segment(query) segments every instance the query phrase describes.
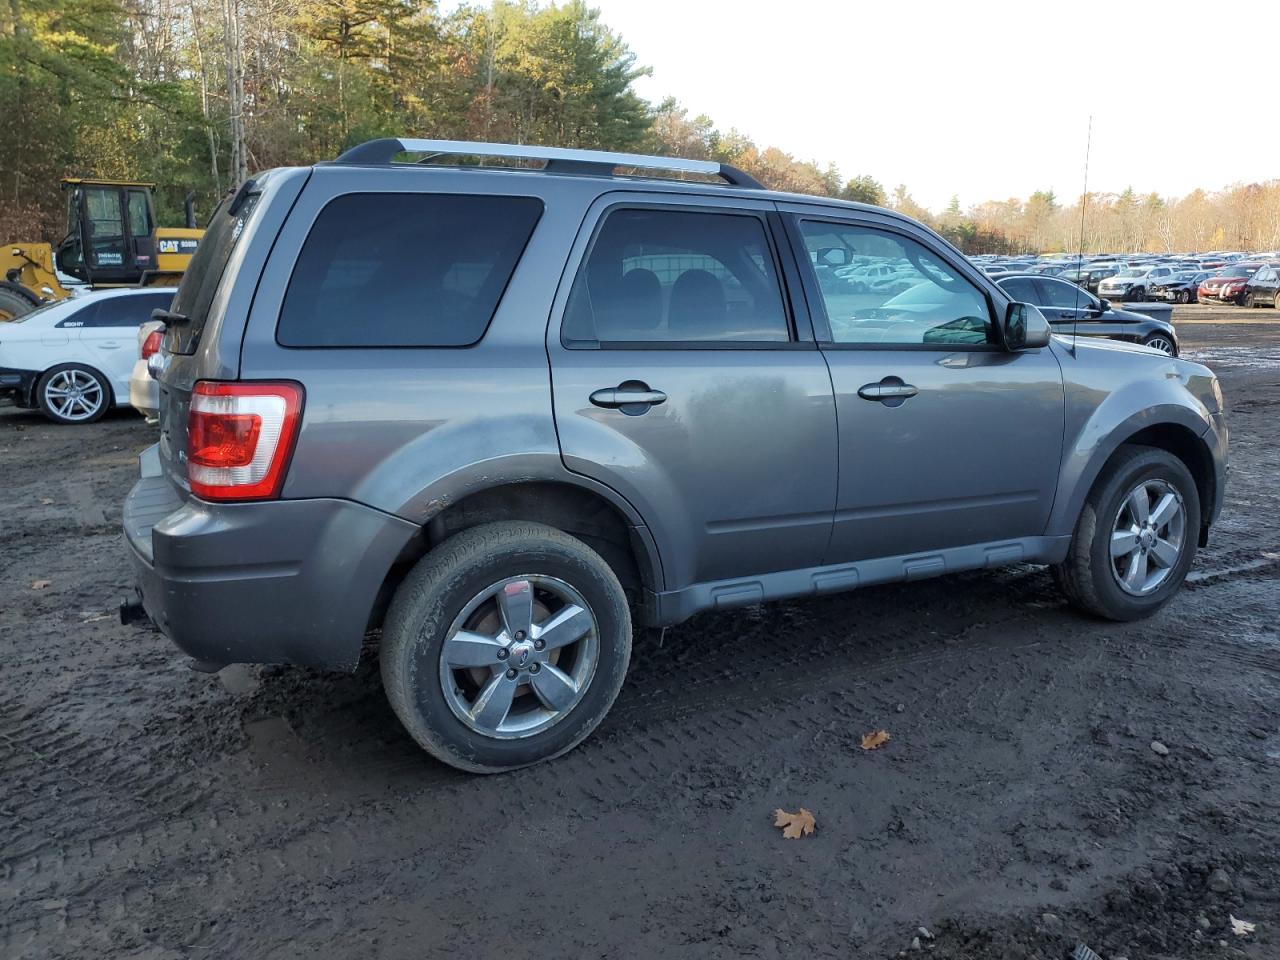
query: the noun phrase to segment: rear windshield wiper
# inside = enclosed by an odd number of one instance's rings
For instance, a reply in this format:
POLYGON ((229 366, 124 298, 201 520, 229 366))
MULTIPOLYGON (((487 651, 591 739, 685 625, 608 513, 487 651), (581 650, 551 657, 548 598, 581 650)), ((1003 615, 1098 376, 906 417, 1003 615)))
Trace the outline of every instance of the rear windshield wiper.
POLYGON ((151 316, 152 320, 163 322, 166 326, 174 324, 190 322, 188 317, 170 310, 161 308, 157 308, 152 311, 151 316))

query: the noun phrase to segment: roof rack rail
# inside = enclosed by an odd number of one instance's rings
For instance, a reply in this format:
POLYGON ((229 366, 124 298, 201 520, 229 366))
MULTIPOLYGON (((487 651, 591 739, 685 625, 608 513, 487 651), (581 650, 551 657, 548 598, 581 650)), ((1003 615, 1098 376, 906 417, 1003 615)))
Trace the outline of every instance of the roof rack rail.
POLYGON ((333 162, 339 164, 376 165, 391 164, 396 156, 404 153, 423 154, 425 159, 451 155, 544 160, 546 172, 561 173, 565 172, 610 175, 617 166, 719 176, 729 185, 754 189, 764 189, 763 185, 744 172, 730 165, 719 162, 591 150, 525 145, 403 138, 384 138, 366 142, 345 151, 333 162))

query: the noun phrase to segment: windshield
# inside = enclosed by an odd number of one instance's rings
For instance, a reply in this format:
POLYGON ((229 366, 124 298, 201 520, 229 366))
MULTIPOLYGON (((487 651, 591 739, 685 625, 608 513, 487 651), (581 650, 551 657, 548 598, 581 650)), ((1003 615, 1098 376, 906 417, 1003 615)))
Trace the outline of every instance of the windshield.
POLYGON ((1214 275, 1218 277, 1243 277, 1248 278, 1253 276, 1260 268, 1262 264, 1235 264, 1222 267, 1214 275))
POLYGON ((1138 268, 1129 268, 1117 274, 1117 276, 1124 277, 1139 277, 1143 276, 1148 272, 1148 268, 1138 268))

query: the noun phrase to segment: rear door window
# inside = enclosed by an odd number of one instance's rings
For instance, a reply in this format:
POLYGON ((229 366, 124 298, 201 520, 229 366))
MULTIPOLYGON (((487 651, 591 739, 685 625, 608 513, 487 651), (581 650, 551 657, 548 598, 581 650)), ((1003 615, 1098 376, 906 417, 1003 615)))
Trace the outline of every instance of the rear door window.
POLYGON ((151 311, 158 308, 167 309, 173 300, 173 293, 171 288, 168 293, 145 294, 109 297, 100 301, 91 321, 83 325, 87 327, 100 328, 107 327, 136 327, 151 319, 151 311))
POLYGON ((333 200, 321 212, 304 243, 287 290, 277 328, 277 342, 286 347, 454 347, 474 344, 484 335, 543 209, 538 198, 507 196, 375 193, 346 195, 333 200))
POLYGON ((1041 305, 1041 299, 1032 279, 1027 277, 1015 277, 1002 280, 999 284, 1014 301, 1041 305))
POLYGON ((1042 292, 1039 305, 1065 309, 1076 309, 1090 307, 1090 297, 1076 285, 1047 278, 1041 278, 1035 282, 1042 292))
POLYGON ((618 209, 607 215, 577 276, 568 303, 562 334, 565 344, 584 347, 614 343, 705 344, 789 342, 790 329, 765 223, 758 215, 661 209, 618 209))

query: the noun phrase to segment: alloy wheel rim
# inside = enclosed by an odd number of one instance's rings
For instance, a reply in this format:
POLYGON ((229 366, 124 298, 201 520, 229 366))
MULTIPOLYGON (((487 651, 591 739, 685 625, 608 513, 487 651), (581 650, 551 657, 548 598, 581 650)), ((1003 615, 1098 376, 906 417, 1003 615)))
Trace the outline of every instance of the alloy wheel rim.
POLYGON ((62 370, 52 376, 44 388, 44 397, 49 407, 62 418, 72 421, 83 421, 95 415, 103 404, 103 388, 95 377, 82 370, 62 370))
POLYGON ((1181 557, 1185 538, 1186 512, 1181 494, 1166 480, 1154 479, 1141 482, 1122 500, 1114 520, 1110 543, 1111 570, 1118 586, 1132 596, 1147 596, 1159 589, 1168 579, 1181 557))
POLYGON ((1169 355, 1173 355, 1173 350, 1172 343, 1164 337, 1153 337, 1146 342, 1146 345, 1161 352, 1169 355))
POLYGON ((600 647, 598 622, 588 603, 574 587, 554 577, 532 574, 506 578, 487 587, 466 604, 450 626, 440 652, 439 680, 446 703, 457 719, 476 733, 495 739, 520 739, 540 734, 564 719, 582 700, 597 668, 600 647))

